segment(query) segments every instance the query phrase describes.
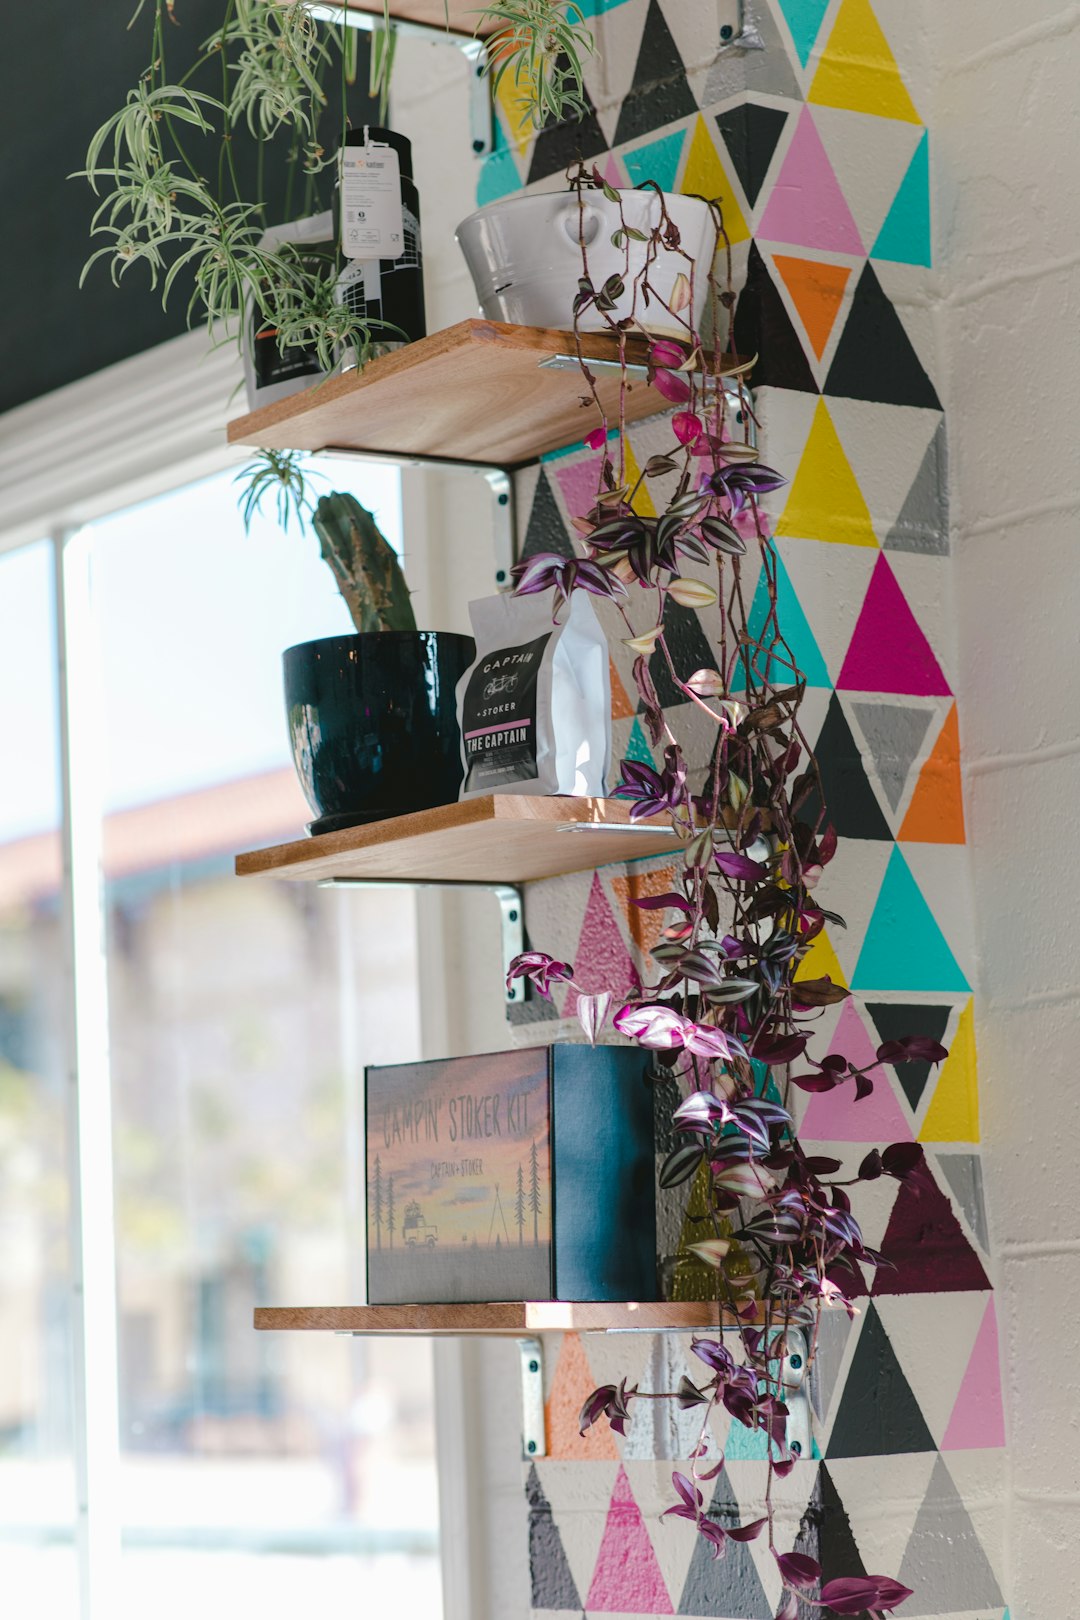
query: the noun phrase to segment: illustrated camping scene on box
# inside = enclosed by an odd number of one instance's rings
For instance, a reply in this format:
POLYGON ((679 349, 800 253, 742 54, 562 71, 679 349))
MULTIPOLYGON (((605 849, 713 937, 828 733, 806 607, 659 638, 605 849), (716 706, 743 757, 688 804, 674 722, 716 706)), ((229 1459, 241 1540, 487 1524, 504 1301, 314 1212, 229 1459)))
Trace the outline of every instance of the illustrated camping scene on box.
POLYGON ((551 1279, 550 1112, 546 1052, 528 1051, 367 1070, 367 1232, 369 1301, 403 1304, 421 1298, 488 1300, 547 1296, 551 1279))

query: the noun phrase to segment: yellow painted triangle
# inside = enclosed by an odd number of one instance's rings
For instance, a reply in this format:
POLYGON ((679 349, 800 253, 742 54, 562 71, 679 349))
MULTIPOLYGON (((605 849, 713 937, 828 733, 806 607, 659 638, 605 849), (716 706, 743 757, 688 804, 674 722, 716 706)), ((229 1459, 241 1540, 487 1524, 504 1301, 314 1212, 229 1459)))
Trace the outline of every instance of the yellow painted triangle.
POLYGON ((975 1143, 980 1141, 977 1068, 973 1001, 969 1001, 959 1021, 949 1054, 943 1065, 936 1089, 917 1139, 921 1142, 939 1143, 950 1142, 975 1143))
POLYGON ((775 531, 776 535, 857 545, 877 546, 869 511, 824 402, 819 400, 803 453, 784 508, 775 531))
POLYGON ((720 202, 724 226, 730 241, 735 244, 750 238, 750 231, 736 197, 735 187, 722 162, 715 144, 703 117, 699 114, 689 147, 679 191, 684 194, 692 194, 720 202))
MULTIPOLYGON (((717 1276, 715 1269, 690 1252, 690 1245, 716 1235, 717 1230, 708 1214, 707 1182, 709 1166, 703 1160, 692 1182, 671 1282, 671 1299, 678 1301, 708 1301, 716 1298, 717 1276)), ((741 1244, 734 1241, 725 1259, 725 1273, 734 1284, 749 1283, 754 1273, 754 1265, 741 1244)), ((720 1236, 731 1238, 732 1222, 723 1217, 717 1224, 720 1236)))
POLYGON ((920 119, 905 85, 890 47, 868 0, 844 0, 814 78, 808 98, 809 102, 919 124, 920 119))
POLYGON ((508 145, 516 148, 519 156, 523 155, 534 129, 527 86, 519 81, 517 75, 507 71, 499 81, 496 98, 502 109, 508 145))
MULTIPOLYGON (((634 512, 643 517, 657 517, 657 512, 652 499, 647 480, 642 481, 632 503, 634 512)), ((632 489, 641 475, 641 470, 628 439, 625 444, 625 481, 632 489)))
POLYGON ((833 947, 828 937, 827 931, 824 927, 813 941, 808 952, 799 965, 795 974, 795 980, 813 980, 828 976, 833 983, 848 989, 848 984, 833 947))

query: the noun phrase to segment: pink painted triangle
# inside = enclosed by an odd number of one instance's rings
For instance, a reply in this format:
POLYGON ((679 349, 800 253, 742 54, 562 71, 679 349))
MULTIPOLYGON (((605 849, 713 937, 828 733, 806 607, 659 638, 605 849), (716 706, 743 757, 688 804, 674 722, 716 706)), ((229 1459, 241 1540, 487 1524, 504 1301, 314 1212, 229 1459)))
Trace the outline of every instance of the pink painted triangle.
POLYGON ((950 688, 883 552, 877 559, 863 606, 837 682, 837 690, 891 693, 919 696, 951 696, 950 688))
POLYGON ((580 460, 574 459, 563 465, 556 464, 553 469, 549 466, 549 472, 553 471, 563 498, 568 516, 572 518, 585 515, 594 505, 600 488, 600 474, 601 456, 588 456, 580 460))
POLYGON ((603 177, 609 185, 617 189, 626 186, 626 178, 615 159, 614 154, 609 153, 606 164, 602 170, 603 177))
MULTIPOLYGON (((634 965, 614 914, 605 894, 599 875, 594 874, 573 964, 576 981, 586 994, 597 994, 608 989, 618 996, 629 990, 634 980, 634 965)), ((568 993, 563 1010, 563 1016, 575 1016, 578 994, 572 989, 568 993)))
POLYGON ((864 250, 853 218, 808 107, 804 107, 768 205, 756 233, 759 238, 814 249, 860 255, 864 250))
POLYGON ((1006 1443, 1000 1375, 998 1333, 993 1296, 988 1303, 941 1446, 941 1450, 952 1450, 1003 1447, 1006 1443))
POLYGON ((591 1611, 640 1615, 673 1614, 671 1600, 640 1510, 634 1499, 625 1470, 620 1466, 609 1506, 605 1528, 585 1607, 591 1611))
MULTIPOLYGON (((873 1073, 874 1089, 869 1097, 856 1102, 853 1083, 849 1082, 829 1092, 812 1094, 799 1133, 806 1140, 833 1142, 873 1142, 881 1144, 912 1140, 912 1131, 900 1108, 886 1069, 873 1073)), ((843 1055, 860 1067, 875 1062, 876 1052, 853 1001, 849 999, 844 1005, 830 1050, 843 1055)))

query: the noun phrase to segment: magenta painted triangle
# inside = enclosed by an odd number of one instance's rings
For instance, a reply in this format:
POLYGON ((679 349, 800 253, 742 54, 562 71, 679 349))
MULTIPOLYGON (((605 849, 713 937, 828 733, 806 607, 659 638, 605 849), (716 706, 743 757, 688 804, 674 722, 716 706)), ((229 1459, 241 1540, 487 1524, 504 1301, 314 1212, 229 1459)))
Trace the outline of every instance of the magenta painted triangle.
POLYGON ((602 1542, 585 1606, 588 1611, 630 1613, 635 1615, 674 1614, 671 1600, 640 1510, 634 1499, 625 1470, 620 1466, 609 1506, 602 1542))
POLYGON ((837 682, 837 690, 891 693, 919 696, 951 696, 950 688, 883 552, 877 559, 863 606, 837 682))
POLYGON ((1000 1375, 998 1333, 993 1296, 988 1303, 941 1446, 941 1450, 952 1450, 1003 1447, 1006 1443, 1000 1375))
MULTIPOLYGON (((799 1131, 800 1138, 822 1142, 872 1142, 884 1146, 896 1141, 911 1141, 912 1132, 893 1091, 887 1070, 878 1069, 872 1075, 875 1090, 867 1097, 857 1102, 853 1083, 849 1081, 829 1092, 812 1094, 799 1131)), ((844 1005, 829 1053, 839 1053, 860 1067, 875 1063, 875 1050, 853 1001, 849 999, 844 1005)))
MULTIPOLYGON (((634 980, 634 965, 614 914, 604 892, 599 875, 594 873, 573 965, 575 979, 585 994, 597 994, 609 989, 617 996, 629 991, 634 980)), ((574 1016, 577 1005, 577 991, 570 989, 563 1010, 563 1016, 574 1016)))
POLYGON ((601 457, 591 455, 579 460, 568 460, 565 465, 557 464, 548 467, 549 473, 553 471, 563 498, 569 518, 584 516, 595 504, 600 488, 600 475, 601 457))
POLYGON ((804 107, 771 197, 756 234, 760 239, 815 249, 859 255, 865 252, 855 224, 808 107, 804 107))
POLYGON ((922 1293, 990 1290, 990 1284, 980 1261, 966 1237, 948 1199, 938 1185, 925 1159, 901 1184, 880 1249, 888 1264, 877 1269, 873 1286, 874 1296, 922 1293))

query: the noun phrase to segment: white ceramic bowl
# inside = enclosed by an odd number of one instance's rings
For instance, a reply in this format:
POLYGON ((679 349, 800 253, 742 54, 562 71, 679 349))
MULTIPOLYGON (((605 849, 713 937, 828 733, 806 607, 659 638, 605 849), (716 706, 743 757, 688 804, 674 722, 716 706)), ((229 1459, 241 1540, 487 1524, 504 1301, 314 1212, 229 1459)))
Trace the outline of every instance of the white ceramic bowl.
MULTIPOLYGON (((612 246, 611 237, 620 224, 618 206, 599 191, 585 193, 581 219, 576 192, 518 195, 488 204, 462 222, 456 232, 486 318, 509 323, 568 330, 573 324, 573 305, 582 271, 582 236, 593 284, 599 288, 610 275, 623 272, 625 249, 612 246)), ((708 205, 697 198, 664 193, 664 203, 681 236, 682 249, 696 261, 694 325, 699 327, 708 296, 707 276, 715 246, 715 226, 708 205)), ((653 190, 627 190, 620 193, 627 225, 649 233, 660 221, 660 202, 653 190)), ((661 248, 648 276, 659 296, 670 302, 676 275, 689 269, 682 253, 661 248)), ((637 313, 652 334, 678 337, 686 333, 655 299, 644 309, 639 295, 637 313)), ((632 279, 644 267, 646 243, 631 241, 627 291, 613 312, 617 319, 630 314, 632 279)), ((580 318, 581 330, 606 330, 604 317, 591 309, 580 318)))

